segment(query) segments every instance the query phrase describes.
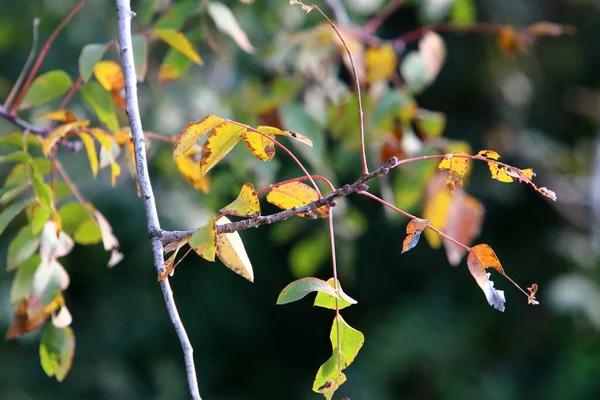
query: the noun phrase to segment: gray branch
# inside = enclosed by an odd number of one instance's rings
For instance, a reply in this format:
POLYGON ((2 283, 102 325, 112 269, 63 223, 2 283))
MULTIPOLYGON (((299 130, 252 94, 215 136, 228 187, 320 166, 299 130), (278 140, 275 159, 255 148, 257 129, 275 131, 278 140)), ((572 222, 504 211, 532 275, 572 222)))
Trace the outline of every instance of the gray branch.
POLYGON ((47 129, 37 127, 22 119, 15 115, 10 114, 7 110, 0 106, 0 117, 17 126, 24 130, 35 134, 43 137, 47 136, 49 132, 47 129))
MULTIPOLYGON (((376 170, 368 174, 364 175, 352 184, 347 184, 331 193, 327 196, 300 207, 294 207, 290 209, 266 216, 260 216, 239 221, 216 226, 216 230, 218 234, 235 232, 241 230, 252 228, 285 220, 293 216, 303 213, 310 215, 317 209, 325 205, 336 206, 336 200, 353 193, 367 190, 366 182, 387 174, 395 166, 398 161, 396 157, 392 157, 383 165, 376 170)), ((193 234, 195 230, 181 231, 168 231, 156 230, 155 237, 165 243, 179 241, 193 234)))
MULTIPOLYGON (((125 79, 126 99, 126 109, 129 119, 134 146, 137 171, 137 177, 146 214, 148 230, 152 239, 152 245, 155 267, 158 273, 164 265, 163 246, 162 241, 153 233, 160 231, 160 226, 153 192, 148 171, 145 148, 145 141, 139 112, 137 92, 137 83, 135 71, 131 33, 131 19, 135 15, 131 10, 129 0, 117 0, 118 26, 118 39, 120 50, 122 66, 125 79)), ((177 309, 168 278, 161 281, 160 284, 169 316, 182 346, 183 350, 190 395, 195 400, 201 400, 199 392, 193 356, 193 350, 177 309)))

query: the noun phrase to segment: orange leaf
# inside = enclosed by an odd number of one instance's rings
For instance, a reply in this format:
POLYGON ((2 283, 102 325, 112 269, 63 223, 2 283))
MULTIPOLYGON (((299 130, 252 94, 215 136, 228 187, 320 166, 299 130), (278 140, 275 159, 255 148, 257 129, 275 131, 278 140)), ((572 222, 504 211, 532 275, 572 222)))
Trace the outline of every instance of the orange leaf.
POLYGON ((529 292, 528 299, 528 304, 537 305, 539 305, 539 303, 535 298, 535 293, 536 295, 538 289, 538 285, 534 283, 531 287, 527 288, 530 293, 529 292))
POLYGON ((189 183, 197 190, 205 193, 209 190, 211 181, 209 175, 202 175, 199 162, 200 158, 200 149, 198 146, 194 146, 184 153, 183 156, 175 158, 174 161, 177 168, 180 173, 188 183, 189 183))
POLYGON ((78 120, 77 116, 72 112, 68 110, 59 110, 37 115, 35 118, 49 119, 50 120, 68 123, 69 122, 73 122, 78 120))
MULTIPOLYGON (((300 206, 304 206, 314 201, 319 199, 319 195, 314 189, 307 185, 300 182, 295 181, 278 186, 272 189, 266 197, 267 201, 285 210, 300 206)), ((327 206, 323 206, 313 211, 310 215, 307 213, 300 213, 297 215, 311 218, 327 218, 329 210, 327 206)))
POLYGON ((204 225, 194 231, 188 242, 191 248, 199 255, 207 261, 214 262, 216 250, 217 250, 217 239, 215 223, 215 218, 212 213, 208 222, 204 225))
POLYGON ((95 65, 94 70, 94 74, 99 83, 104 87, 104 89, 110 92, 114 91, 118 91, 124 88, 124 76, 121 67, 118 63, 111 61, 100 61, 95 65))
POLYGON ((200 171, 203 176, 227 155, 242 137, 246 131, 246 128, 245 128, 233 123, 225 122, 215 127, 211 134, 208 137, 202 148, 202 154, 200 162, 200 171))
MULTIPOLYGON (((233 233, 217 234, 216 254, 223 264, 233 271, 252 282, 254 281, 254 275, 252 266, 246 252, 240 236, 237 231, 233 233)), ((232 222, 227 217, 223 216, 216 223, 218 226, 232 222)))
POLYGON ((508 58, 514 58, 516 54, 520 53, 525 52, 531 43, 531 40, 527 40, 525 36, 515 31, 512 27, 508 26, 504 26, 499 32, 498 37, 498 44, 504 55, 508 58))
POLYGON ((42 326, 51 314, 59 308, 64 300, 60 294, 49 304, 34 315, 30 315, 27 311, 34 308, 39 310, 39 307, 30 307, 29 303, 34 302, 38 303, 40 301, 38 297, 31 296, 27 299, 24 299, 17 307, 14 314, 12 323, 5 337, 8 340, 32 331, 42 326))
POLYGON ((220 210, 223 213, 243 217, 247 217, 260 215, 260 203, 252 184, 244 184, 237 198, 230 204, 220 210))
POLYGON ((225 120, 215 115, 209 115, 200 121, 193 123, 188 123, 179 133, 175 139, 174 144, 174 157, 176 158, 181 156, 206 134, 214 129, 218 125, 224 122, 225 120))
POLYGON ((422 231, 426 228, 430 221, 422 219, 417 218, 410 221, 407 226, 406 231, 407 235, 403 242, 402 253, 403 253, 415 247, 419 240, 422 231))
POLYGON ((165 279, 169 276, 173 276, 174 272, 175 264, 174 264, 177 254, 181 247, 187 243, 188 238, 186 238, 177 243, 177 247, 171 256, 164 263, 162 272, 159 275, 158 280, 159 282, 165 279))
MULTIPOLYGON (((445 225, 444 230, 446 234, 459 242, 469 246, 475 237, 479 235, 485 211, 483 205, 475 198, 467 194, 462 190, 457 190, 454 195, 452 201, 448 214, 448 218, 445 225)), ((458 265, 466 251, 463 247, 459 246, 448 239, 444 239, 443 242, 450 265, 458 265)))
POLYGON ((500 159, 500 155, 496 152, 492 150, 480 150, 477 155, 480 156, 491 159, 496 160, 500 159))
POLYGON ((503 312, 505 308, 505 301, 504 291, 494 289, 494 283, 489 279, 490 274, 485 271, 486 268, 492 268, 498 270, 503 276, 505 274, 499 260, 491 247, 486 244, 481 244, 471 248, 467 260, 467 264, 470 272, 484 293, 490 305, 503 312))
POLYGON ((263 135, 256 132, 250 131, 246 131, 244 134, 244 138, 247 146, 258 159, 262 161, 270 161, 275 154, 275 145, 273 140, 274 136, 270 134, 263 135))

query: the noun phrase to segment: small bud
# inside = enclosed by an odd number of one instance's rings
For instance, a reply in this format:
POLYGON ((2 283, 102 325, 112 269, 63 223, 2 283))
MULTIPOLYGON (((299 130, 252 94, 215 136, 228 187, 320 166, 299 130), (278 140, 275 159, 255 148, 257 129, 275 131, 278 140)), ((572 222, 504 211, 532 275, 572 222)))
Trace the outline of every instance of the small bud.
POLYGON ((351 189, 352 190, 350 185, 349 184, 345 184, 342 189, 343 193, 347 195, 347 194, 351 193, 351 189))

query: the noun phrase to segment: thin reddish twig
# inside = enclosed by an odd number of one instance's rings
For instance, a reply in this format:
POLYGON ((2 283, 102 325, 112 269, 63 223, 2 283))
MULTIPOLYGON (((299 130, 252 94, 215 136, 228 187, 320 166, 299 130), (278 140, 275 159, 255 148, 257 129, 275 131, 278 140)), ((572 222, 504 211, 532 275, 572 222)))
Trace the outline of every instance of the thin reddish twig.
POLYGON ((38 18, 34 18, 33 23, 33 36, 32 47, 30 53, 22 70, 17 80, 13 86, 9 95, 6 99, 3 106, 4 110, 8 108, 14 97, 17 93, 30 65, 33 61, 37 50, 38 40, 38 30, 40 19, 38 18))
POLYGON ((367 22, 364 26, 364 30, 372 34, 376 31, 383 22, 387 19, 398 9, 404 4, 404 0, 392 0, 378 13, 367 22))
POLYGON ((440 32, 474 32, 497 33, 505 26, 500 24, 484 23, 475 23, 477 24, 463 26, 454 24, 447 22, 440 22, 442 23, 426 25, 406 33, 393 40, 394 43, 400 43, 405 44, 410 43, 421 38, 429 31, 440 32))

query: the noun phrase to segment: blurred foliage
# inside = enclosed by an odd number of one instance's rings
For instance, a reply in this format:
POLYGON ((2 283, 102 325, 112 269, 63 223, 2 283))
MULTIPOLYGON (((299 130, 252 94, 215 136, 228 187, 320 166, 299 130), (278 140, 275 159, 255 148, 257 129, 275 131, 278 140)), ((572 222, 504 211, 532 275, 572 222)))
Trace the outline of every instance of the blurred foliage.
MULTIPOLYGON (((600 347, 600 274, 591 189, 600 176, 593 171, 600 99, 599 5, 594 0, 531 0, 447 1, 412 0, 395 12, 376 32, 382 38, 394 38, 426 24, 449 18, 459 25, 473 20, 525 28, 541 20, 571 25, 578 31, 575 37, 539 38, 527 53, 505 57, 494 34, 442 32, 447 52, 445 64, 429 88, 414 96, 423 125, 435 133, 443 112, 444 139, 466 141, 472 149, 491 148, 502 154, 506 163, 535 169, 542 184, 556 190, 560 202, 551 204, 524 185, 504 184, 491 180, 486 165, 475 165, 466 190, 486 207, 485 220, 478 243, 490 243, 513 280, 538 283, 540 306, 532 308, 510 284, 495 276, 496 287, 506 290, 508 305, 504 315, 486 306, 464 263, 452 269, 442 250, 431 250, 425 242, 401 256, 406 219, 389 217, 378 204, 356 196, 344 201, 336 225, 340 280, 346 292, 359 302, 343 312, 345 321, 365 334, 365 343, 335 398, 370 399, 484 399, 592 399, 599 393, 600 347)), ((212 113, 253 125, 279 123, 313 139, 314 149, 292 146, 312 170, 339 183, 352 182, 360 172, 356 102, 331 31, 316 13, 307 14, 285 1, 227 2, 255 52, 245 52, 191 1, 154 0, 134 2, 134 29, 181 29, 199 52, 204 66, 186 62, 158 41, 151 48, 146 81, 139 88, 144 129, 174 136, 186 124, 212 113), (160 68, 166 56, 181 79, 168 84, 160 68), (157 19, 155 10, 179 12, 190 18, 157 19)), ((188 398, 180 346, 166 314, 154 272, 142 208, 133 181, 123 173, 115 188, 110 188, 110 174, 102 170, 94 181, 84 154, 65 154, 63 161, 83 193, 111 223, 126 258, 112 270, 105 269, 108 257, 101 246, 77 247, 62 261, 72 280, 64 296, 73 317, 76 351, 71 372, 62 384, 46 377, 39 363, 40 331, 0 344, 0 399, 169 399, 188 398)), ((178 266, 171 285, 194 348, 201 394, 207 399, 317 399, 321 396, 310 391, 316 369, 329 357, 332 312, 309 306, 308 301, 276 307, 277 294, 293 279, 310 273, 327 280, 331 275, 328 259, 321 246, 326 223, 298 218, 242 234, 257 280, 253 285, 222 267, 191 256, 178 266), (302 253, 313 252, 313 265, 302 253)), ((252 181, 257 188, 300 174, 290 160, 279 153, 271 163, 260 163, 245 149, 237 148, 212 171, 210 193, 194 192, 173 166, 171 147, 150 142, 151 172, 164 229, 187 229, 202 226, 210 214, 234 200, 242 184, 252 181)), ((40 36, 42 44, 75 3, 53 0, 33 0, 26 3, 0 1, 0 98, 6 98, 29 53, 32 18, 41 17, 40 36)), ((112 41, 116 36, 115 6, 91 0, 54 42, 39 74, 62 68, 72 77, 79 76, 78 57, 84 45, 112 41)), ((365 98, 371 167, 384 151, 377 151, 399 131, 385 115, 396 109, 403 128, 416 110, 411 98, 395 92, 377 103, 365 98)), ((426 188, 403 196, 405 180, 394 176, 380 188, 419 216, 426 188)), ((345 2, 352 20, 361 25, 385 5, 383 1, 349 0, 345 2)), ((4 272, 0 280, 0 325, 5 333, 12 318, 10 291, 13 272, 4 272)), ((430 175, 414 163, 397 172, 418 184, 430 175)), ((10 241, 20 233, 15 222, 0 237, 0 254, 7 255, 10 241)), ((78 93, 70 109, 78 115, 94 115, 78 93)), ((37 108, 35 114, 56 110, 56 102, 37 108)), ((2 135, 16 129, 0 120, 2 135)), ((418 49, 415 42, 402 55, 418 49)), ((104 58, 118 60, 114 51, 104 58)))

